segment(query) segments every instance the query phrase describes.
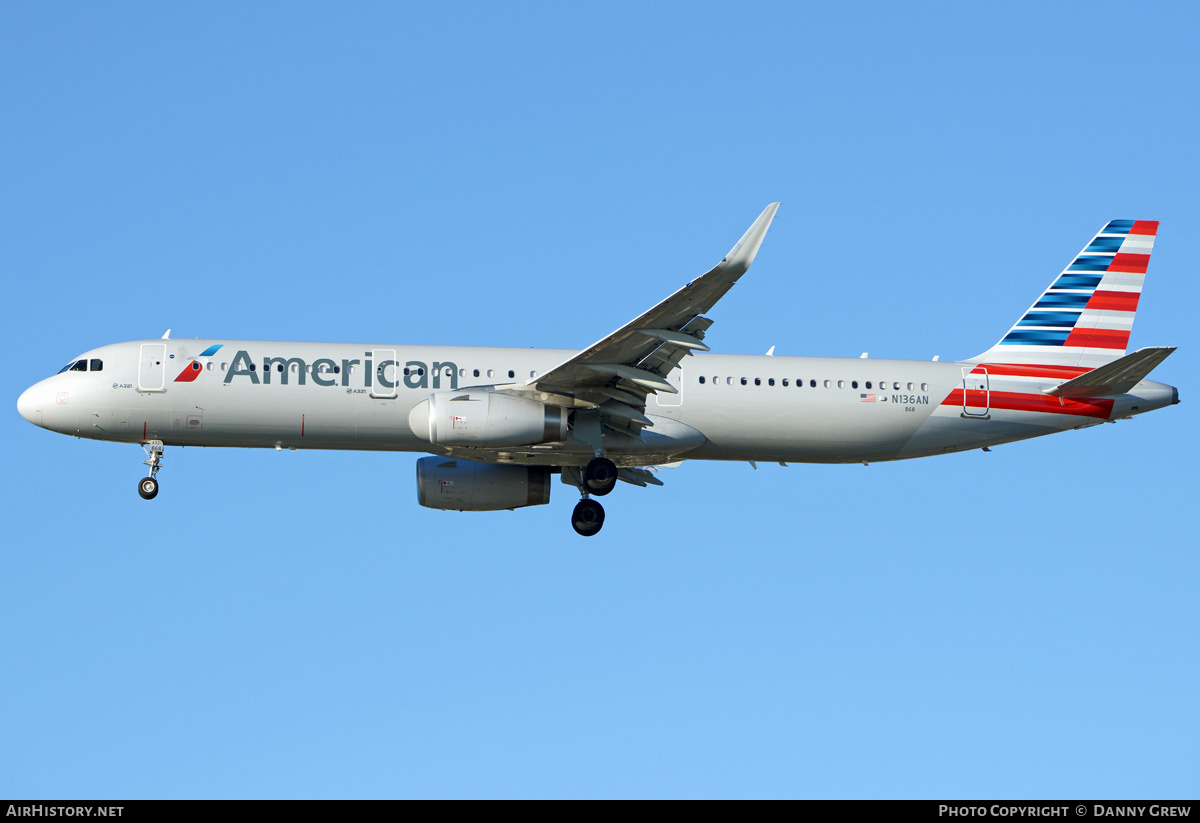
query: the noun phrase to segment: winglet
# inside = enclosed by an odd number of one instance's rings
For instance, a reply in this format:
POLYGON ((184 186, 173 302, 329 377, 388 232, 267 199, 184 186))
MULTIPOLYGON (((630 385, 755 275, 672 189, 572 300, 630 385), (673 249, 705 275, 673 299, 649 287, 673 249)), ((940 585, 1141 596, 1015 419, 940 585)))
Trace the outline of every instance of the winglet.
POLYGON ((722 262, 724 268, 739 269, 739 273, 745 272, 752 264, 770 226, 780 203, 776 202, 768 205, 725 257, 722 262))

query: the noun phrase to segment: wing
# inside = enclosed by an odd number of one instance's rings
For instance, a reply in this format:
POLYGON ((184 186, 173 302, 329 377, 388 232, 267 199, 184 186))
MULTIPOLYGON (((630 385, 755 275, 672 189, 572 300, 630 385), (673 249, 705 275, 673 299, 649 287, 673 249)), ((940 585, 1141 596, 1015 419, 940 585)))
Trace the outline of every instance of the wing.
POLYGON ((780 203, 769 204, 736 244, 717 265, 629 323, 544 374, 518 385, 501 387, 505 390, 552 395, 554 402, 575 407, 600 407, 608 426, 615 424, 636 435, 650 420, 645 416, 646 400, 650 393, 678 391, 665 379, 684 357, 694 351, 708 351, 702 341, 712 321, 702 315, 713 307, 751 266, 780 203))

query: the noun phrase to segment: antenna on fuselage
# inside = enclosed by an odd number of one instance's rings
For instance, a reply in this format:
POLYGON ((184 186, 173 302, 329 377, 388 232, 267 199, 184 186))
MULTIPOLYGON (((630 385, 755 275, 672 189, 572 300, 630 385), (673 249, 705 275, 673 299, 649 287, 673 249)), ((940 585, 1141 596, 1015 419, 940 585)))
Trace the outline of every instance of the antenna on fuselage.
POLYGON ((170 338, 171 329, 169 327, 164 334, 163 334, 161 339, 165 340, 170 338))

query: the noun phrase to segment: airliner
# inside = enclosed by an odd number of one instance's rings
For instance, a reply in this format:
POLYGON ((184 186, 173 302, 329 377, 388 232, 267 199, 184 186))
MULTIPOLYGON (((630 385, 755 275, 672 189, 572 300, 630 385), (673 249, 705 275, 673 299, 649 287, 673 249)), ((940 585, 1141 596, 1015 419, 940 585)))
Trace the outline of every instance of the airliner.
POLYGON ((596 535, 605 521, 601 498, 623 481, 634 486, 662 485, 659 469, 689 460, 839 463, 889 461, 960 452, 1125 419, 1180 402, 1176 388, 1146 378, 1175 348, 1154 346, 1125 353, 1158 226, 1156 221, 1108 221, 994 347, 959 362, 874 359, 715 354, 703 342, 713 321, 706 316, 752 264, 780 204, 770 203, 719 264, 625 325, 582 350, 254 341, 158 338, 102 346, 71 359, 58 373, 30 387, 18 399, 19 414, 41 428, 79 437, 142 445, 149 473, 137 485, 143 499, 157 496, 165 446, 191 446, 377 450, 427 452, 415 462, 418 503, 434 509, 462 511, 507 510, 549 503, 553 476, 580 493, 570 519, 578 535, 596 535))

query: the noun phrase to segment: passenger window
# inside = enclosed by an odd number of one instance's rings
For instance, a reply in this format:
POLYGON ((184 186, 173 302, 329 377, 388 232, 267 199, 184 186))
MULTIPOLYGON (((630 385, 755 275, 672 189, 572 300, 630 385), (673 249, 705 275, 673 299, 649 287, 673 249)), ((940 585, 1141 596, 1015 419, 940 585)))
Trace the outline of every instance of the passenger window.
POLYGON ((206 366, 208 370, 212 370, 214 369, 214 365, 210 360, 206 365, 206 366))
POLYGON ((473 372, 473 376, 477 378, 480 376, 480 370, 478 369, 474 369, 473 372))
POLYGON ((825 379, 823 383, 824 388, 830 388, 831 384, 831 380, 825 379))
POLYGON ((535 371, 531 371, 530 373, 530 377, 532 378, 536 378, 539 374, 535 371))
POLYGON ((487 371, 487 377, 492 378, 494 377, 494 370, 490 369, 488 370, 487 371))
POLYGON ((900 383, 898 382, 894 382, 893 385, 893 389, 895 390, 899 390, 900 388, 900 383))
MULTIPOLYGON (((340 374, 340 366, 334 364, 333 369, 333 373, 336 374, 340 374)), ((405 371, 406 375, 407 373, 407 368, 405 371)))
POLYGON ((89 370, 93 372, 103 371, 103 365, 102 360, 98 359, 91 359, 90 362, 89 370))
POLYGON ((781 382, 783 387, 787 387, 789 385, 788 380, 787 378, 783 378, 781 382))
POLYGON ((459 370, 459 376, 461 377, 465 377, 466 371, 465 369, 461 368, 459 370))
POLYGON ((866 381, 865 384, 865 388, 867 389, 871 389, 872 387, 872 382, 870 381, 866 381))
POLYGON ((221 370, 226 372, 228 364, 224 362, 221 365, 221 370))
POLYGON ((741 379, 740 377, 740 382, 743 386, 747 385, 747 378, 743 377, 741 379))
POLYGON ((910 383, 907 383, 907 390, 911 392, 914 388, 914 384, 912 382, 908 382, 910 383))
POLYGON ((851 386, 852 388, 857 389, 858 387, 858 381, 854 380, 856 381, 852 381, 851 386))
POLYGON ((705 382, 705 378, 704 376, 700 376, 699 379, 698 378, 700 384, 704 384, 705 382))
POLYGON ((733 378, 731 377, 727 377, 726 379, 727 385, 733 386, 733 378))
POLYGON ((508 372, 508 377, 511 379, 515 378, 515 371, 510 369, 508 372))
POLYGON ((921 391, 926 392, 924 391, 928 391, 928 384, 926 383, 921 383, 921 391))
POLYGON ((256 371, 256 364, 252 363, 249 366, 249 370, 253 372, 256 371))
POLYGON ((840 390, 845 388, 845 381, 843 380, 838 380, 837 382, 837 386, 840 390))
POLYGON ((815 379, 810 379, 810 387, 814 388, 818 385, 815 379))
POLYGON ((768 385, 770 386, 774 386, 775 382, 774 378, 769 378, 768 381, 768 385))
POLYGON ((761 379, 759 378, 755 378, 754 381, 755 386, 761 386, 761 379))

